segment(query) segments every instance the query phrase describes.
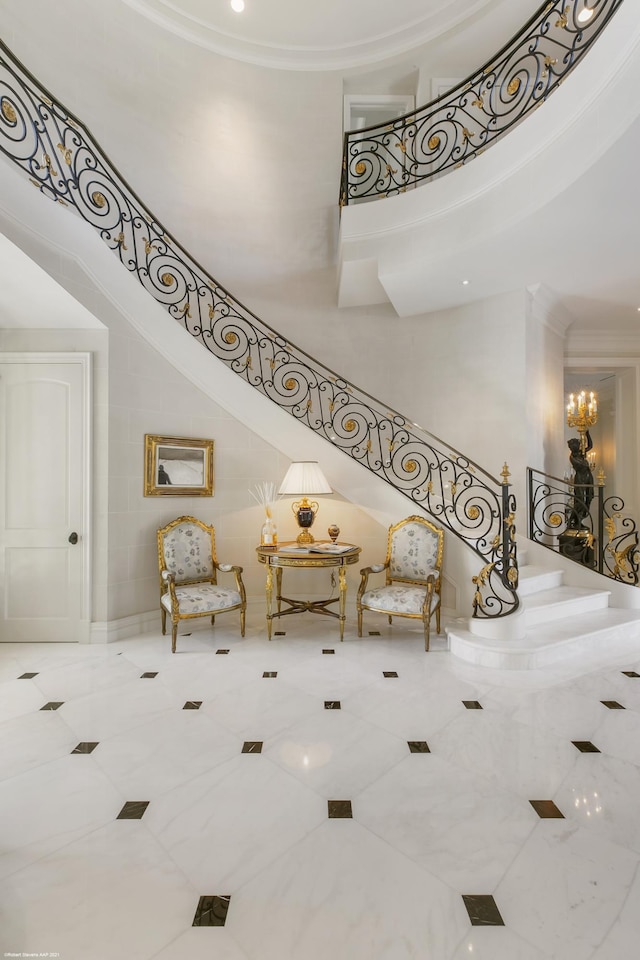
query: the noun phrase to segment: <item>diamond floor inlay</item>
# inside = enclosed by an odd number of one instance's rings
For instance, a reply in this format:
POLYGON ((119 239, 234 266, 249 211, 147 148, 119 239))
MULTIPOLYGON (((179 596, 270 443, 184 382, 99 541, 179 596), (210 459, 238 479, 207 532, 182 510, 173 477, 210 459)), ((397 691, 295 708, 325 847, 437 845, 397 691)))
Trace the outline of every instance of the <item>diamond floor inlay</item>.
POLYGON ((494 899, 493 895, 463 895, 463 900, 469 916, 472 926, 504 926, 504 922, 494 899))
POLYGON ((149 801, 127 801, 118 814, 117 819, 141 819, 149 805, 149 801))
POLYGON ((346 619, 344 641, 335 647, 336 624, 321 617, 294 617, 282 642, 268 644, 263 602, 248 611, 246 635, 204 619, 179 644, 176 657, 159 629, 107 644, 0 644, 0 803, 3 838, 0 879, 2 949, 24 955, 55 946, 62 960, 206 960, 383 960, 528 960, 627 960, 637 953, 640 858, 640 690, 621 672, 640 673, 640 657, 601 652, 602 662, 560 663, 536 670, 496 671, 454 659, 443 636, 432 636, 430 653, 425 653, 422 625, 399 619, 375 638, 358 637, 355 609, 346 619), (141 674, 153 672, 157 683, 138 683, 141 674), (28 667, 31 683, 16 682, 28 667), (484 712, 471 719, 466 707, 484 712))
POLYGON ((600 751, 592 742, 588 741, 572 741, 573 745, 582 753, 600 753, 600 751))
POLYGON ((63 705, 64 701, 52 701, 47 703, 39 709, 43 710, 57 710, 63 705))
POLYGON ((193 921, 192 926, 196 927, 213 926, 225 926, 231 898, 228 894, 227 896, 201 896, 196 911, 193 921))
POLYGON ((552 800, 529 800, 531 805, 541 819, 564 819, 564 816, 560 810, 552 800))

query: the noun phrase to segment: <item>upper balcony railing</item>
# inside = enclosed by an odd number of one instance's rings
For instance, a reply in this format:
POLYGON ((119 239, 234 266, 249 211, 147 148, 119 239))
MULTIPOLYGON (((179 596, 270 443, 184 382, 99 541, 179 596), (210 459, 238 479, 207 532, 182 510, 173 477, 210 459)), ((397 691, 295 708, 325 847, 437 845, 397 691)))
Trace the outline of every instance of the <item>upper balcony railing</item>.
POLYGON ((515 503, 506 466, 498 480, 462 454, 306 354, 250 312, 191 257, 142 203, 79 120, 70 115, 0 43, 0 151, 25 174, 43 197, 69 208, 89 224, 141 285, 190 334, 247 383, 305 425, 426 510, 477 554, 483 564, 474 579, 473 612, 476 617, 501 617, 518 608, 518 574, 514 519, 515 503))
POLYGON ((512 40, 484 66, 443 96, 411 113, 390 122, 345 133, 340 198, 340 206, 396 195, 446 173, 470 161, 503 136, 546 100, 585 54, 621 4, 623 0, 554 0, 545 3, 512 40))

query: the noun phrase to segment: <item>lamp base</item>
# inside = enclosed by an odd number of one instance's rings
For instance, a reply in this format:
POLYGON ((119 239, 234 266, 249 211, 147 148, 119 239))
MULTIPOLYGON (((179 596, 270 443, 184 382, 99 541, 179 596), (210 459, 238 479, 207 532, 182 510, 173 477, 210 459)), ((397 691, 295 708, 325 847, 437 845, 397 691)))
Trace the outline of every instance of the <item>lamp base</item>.
POLYGON ((318 507, 318 503, 314 501, 309 501, 307 497, 303 497, 300 501, 296 502, 292 505, 292 509, 297 521, 300 531, 297 538, 297 543, 302 546, 313 544, 315 540, 309 529, 313 524, 318 507))

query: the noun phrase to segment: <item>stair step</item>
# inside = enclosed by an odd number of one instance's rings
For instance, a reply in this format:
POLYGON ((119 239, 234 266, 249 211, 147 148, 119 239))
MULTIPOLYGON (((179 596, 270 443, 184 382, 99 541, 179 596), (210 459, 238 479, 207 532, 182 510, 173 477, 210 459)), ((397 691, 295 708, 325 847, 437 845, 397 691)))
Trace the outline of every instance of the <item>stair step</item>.
POLYGON ((572 664, 579 665, 581 671, 586 672, 600 662, 609 661, 612 657, 631 655, 636 659, 640 646, 640 610, 609 608, 534 626, 522 640, 488 640, 477 636, 453 624, 446 629, 451 653, 464 661, 495 669, 531 670, 554 663, 566 662, 568 670, 572 664))
POLYGON ((559 586, 554 588, 538 592, 525 597, 522 602, 525 614, 527 629, 533 626, 608 608, 610 592, 605 590, 595 591, 588 588, 565 586, 559 586))
POLYGON ((518 592, 521 597, 528 596, 541 591, 551 589, 563 585, 564 571, 551 569, 542 566, 528 565, 520 569, 518 592))

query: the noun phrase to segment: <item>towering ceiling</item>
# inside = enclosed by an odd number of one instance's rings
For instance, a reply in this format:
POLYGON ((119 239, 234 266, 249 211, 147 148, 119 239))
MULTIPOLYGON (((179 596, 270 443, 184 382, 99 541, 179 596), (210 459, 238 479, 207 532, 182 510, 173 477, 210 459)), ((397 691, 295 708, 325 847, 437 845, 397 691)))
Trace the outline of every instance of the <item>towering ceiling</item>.
MULTIPOLYGON (((314 3, 297 0, 244 0, 244 11, 237 13, 232 9, 230 0, 123 0, 137 11, 174 33, 225 55, 257 64, 289 69, 341 69, 373 63, 405 52, 434 39, 461 22, 496 5, 497 0, 404 0, 400 3, 373 3, 369 0, 324 0, 314 3)), ((516 6, 522 7, 524 17, 536 7, 528 0, 513 0, 516 6)))

